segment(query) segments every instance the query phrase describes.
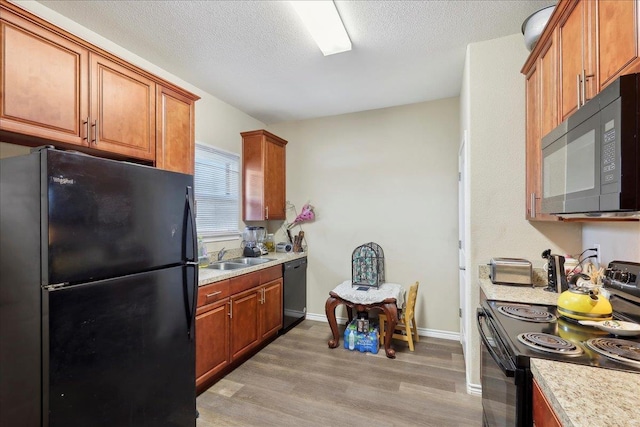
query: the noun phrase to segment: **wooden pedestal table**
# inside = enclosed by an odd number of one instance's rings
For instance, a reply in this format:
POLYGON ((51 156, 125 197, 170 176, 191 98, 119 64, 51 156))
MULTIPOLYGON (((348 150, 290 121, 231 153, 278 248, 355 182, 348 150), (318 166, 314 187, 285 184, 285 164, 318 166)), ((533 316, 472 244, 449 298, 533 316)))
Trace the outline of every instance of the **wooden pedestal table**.
POLYGON ((400 284, 386 283, 382 284, 378 289, 374 288, 364 291, 351 286, 351 281, 345 281, 331 291, 325 305, 325 310, 333 336, 333 337, 328 343, 329 348, 335 348, 339 346, 340 336, 335 315, 335 310, 338 305, 344 304, 347 308, 349 323, 353 318, 353 308, 358 312, 379 309, 386 315, 388 320, 384 341, 385 352, 388 358, 395 358, 395 350, 391 348, 391 344, 392 336, 398 321, 397 310, 398 306, 403 307, 405 290, 400 284))

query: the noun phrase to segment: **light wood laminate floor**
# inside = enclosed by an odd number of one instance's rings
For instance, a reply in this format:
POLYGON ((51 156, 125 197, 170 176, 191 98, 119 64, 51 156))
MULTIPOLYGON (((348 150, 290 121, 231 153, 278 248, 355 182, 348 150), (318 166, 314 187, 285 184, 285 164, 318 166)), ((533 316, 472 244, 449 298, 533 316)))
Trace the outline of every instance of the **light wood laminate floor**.
POLYGON ((342 346, 330 350, 327 345, 331 332, 328 323, 306 320, 286 334, 278 338, 238 368, 196 398, 200 415, 196 427, 225 426, 331 426, 335 425, 364 426, 481 426, 481 397, 466 394, 464 363, 461 346, 458 342, 424 337, 416 344, 415 352, 410 352, 406 342, 394 340, 393 345, 397 352, 397 359, 387 359, 382 348, 376 355, 345 350, 342 346))

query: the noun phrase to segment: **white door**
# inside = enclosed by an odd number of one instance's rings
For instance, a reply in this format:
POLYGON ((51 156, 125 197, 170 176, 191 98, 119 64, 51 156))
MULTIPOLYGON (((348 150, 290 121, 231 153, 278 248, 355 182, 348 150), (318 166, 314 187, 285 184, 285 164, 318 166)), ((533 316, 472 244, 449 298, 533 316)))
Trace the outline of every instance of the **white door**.
POLYGON ((466 153, 467 132, 465 129, 459 152, 459 179, 458 186, 459 206, 458 210, 459 218, 459 304, 460 330, 460 341, 462 345, 464 355, 466 356, 466 332, 465 323, 467 314, 465 309, 466 305, 467 292, 466 285, 466 249, 465 228, 466 208, 465 200, 467 188, 465 182, 466 170, 465 172, 467 154, 466 153))

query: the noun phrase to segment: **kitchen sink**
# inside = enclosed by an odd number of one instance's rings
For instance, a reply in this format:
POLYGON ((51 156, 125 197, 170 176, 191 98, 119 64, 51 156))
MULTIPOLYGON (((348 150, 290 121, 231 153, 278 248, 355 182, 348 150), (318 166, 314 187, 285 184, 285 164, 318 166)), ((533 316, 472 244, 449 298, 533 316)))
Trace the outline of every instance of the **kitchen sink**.
POLYGON ((216 262, 207 266, 206 268, 220 270, 233 270, 245 268, 249 267, 249 265, 244 264, 240 263, 228 262, 216 262))
POLYGON ((235 263, 239 263, 251 266, 266 263, 272 261, 274 261, 274 259, 264 258, 259 258, 244 257, 240 258, 231 259, 227 262, 235 263))
POLYGON ((207 268, 219 270, 235 270, 239 269, 248 268, 252 266, 261 264, 269 262, 275 259, 261 258, 256 258, 244 257, 242 258, 238 258, 232 259, 225 261, 219 261, 208 265, 207 268))

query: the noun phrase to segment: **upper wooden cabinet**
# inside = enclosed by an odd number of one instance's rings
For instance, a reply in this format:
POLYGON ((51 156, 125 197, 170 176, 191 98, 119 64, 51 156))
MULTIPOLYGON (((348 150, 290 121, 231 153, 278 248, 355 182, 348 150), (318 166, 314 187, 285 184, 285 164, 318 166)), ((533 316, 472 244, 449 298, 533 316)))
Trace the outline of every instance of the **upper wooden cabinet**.
POLYGON ((596 24, 598 43, 600 47, 598 51, 598 78, 599 91, 609 84, 617 76, 640 71, 640 1, 599 0, 596 4, 597 10, 596 16, 597 20, 596 24))
POLYGON ((578 108, 584 104, 620 75, 639 71, 638 59, 640 55, 639 16, 639 4, 637 0, 606 0, 584 1, 573 0, 559 3, 558 8, 565 7, 559 22, 560 54, 561 120, 565 119, 578 108))
POLYGON ((2 7, 0 17, 0 61, 2 68, 0 75, 1 92, 0 113, 0 129, 25 135, 58 141, 79 146, 88 146, 86 126, 81 123, 89 116, 89 50, 65 38, 39 26, 2 7))
POLYGON ((163 169, 190 174, 194 174, 195 139, 194 129, 195 125, 195 108, 193 99, 185 96, 173 90, 157 85, 156 121, 157 125, 156 166, 163 169))
POLYGON ((561 119, 563 120, 594 96, 596 71, 595 66, 595 58, 594 3, 590 1, 571 1, 558 26, 560 47, 560 75, 561 119))
POLYGON ((118 64, 108 59, 92 53, 91 58, 91 104, 90 115, 86 120, 89 124, 90 131, 89 146, 95 149, 120 154, 127 157, 137 158, 151 161, 155 160, 156 137, 155 118, 155 83, 150 79, 118 64))
POLYGON ((286 220, 285 206, 286 202, 286 155, 285 148, 287 141, 265 130, 254 131, 241 133, 243 141, 243 220, 247 221, 264 220, 286 220))
POLYGON ((4 141, 27 145, 51 144, 63 148, 73 148, 103 157, 135 159, 162 168, 192 174, 194 162, 194 104, 198 97, 103 50, 39 18, 4 0, 0 0, 0 65, 0 135, 4 141))
POLYGON ((560 0, 547 25, 522 70, 526 80, 526 216, 528 220, 559 221, 557 216, 539 214, 542 191, 541 139, 561 122, 592 98, 619 75, 640 71, 640 32, 639 28, 640 0, 560 0))
POLYGON ((558 221, 558 217, 540 213, 542 187, 541 170, 541 137, 557 126, 558 122, 557 106, 558 100, 556 92, 557 68, 557 39, 553 37, 547 41, 538 59, 531 68, 526 78, 526 218, 530 220, 558 221))

